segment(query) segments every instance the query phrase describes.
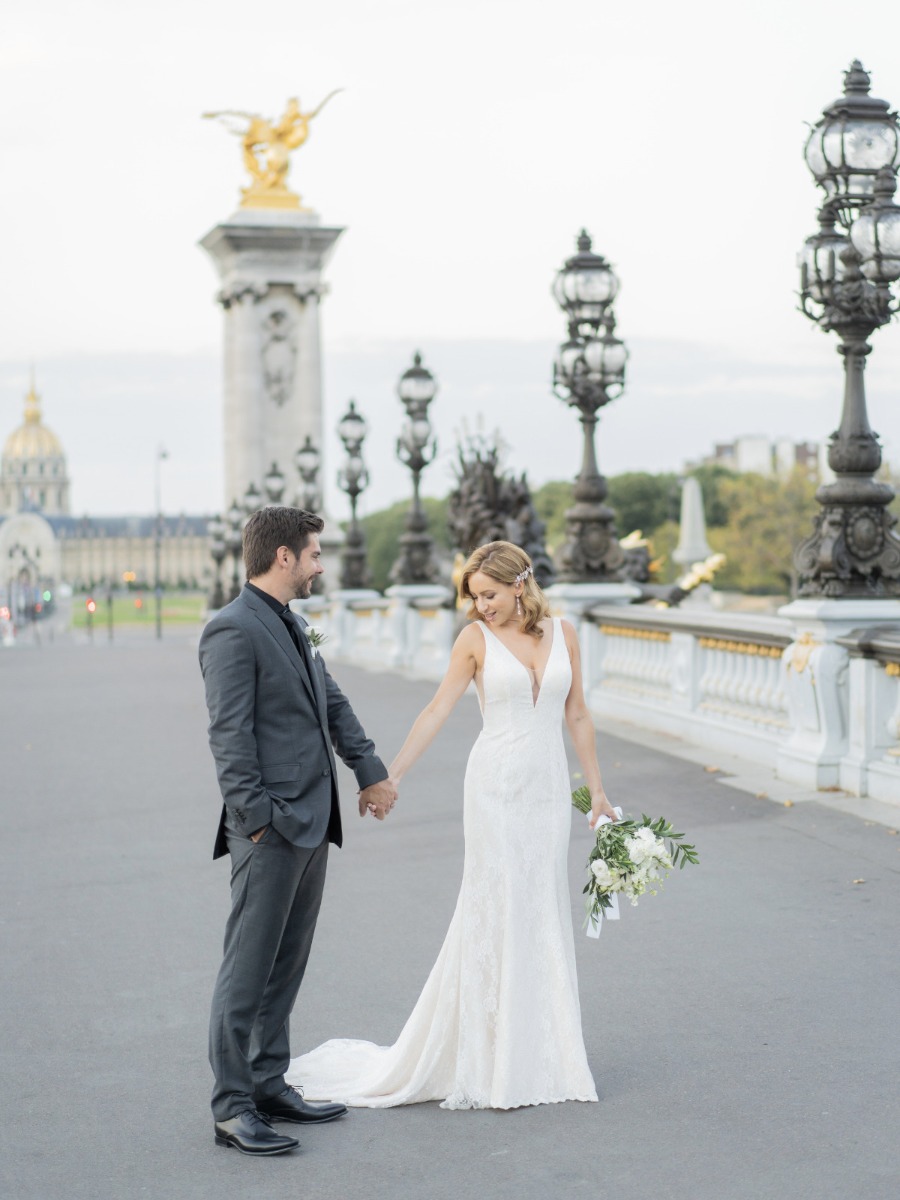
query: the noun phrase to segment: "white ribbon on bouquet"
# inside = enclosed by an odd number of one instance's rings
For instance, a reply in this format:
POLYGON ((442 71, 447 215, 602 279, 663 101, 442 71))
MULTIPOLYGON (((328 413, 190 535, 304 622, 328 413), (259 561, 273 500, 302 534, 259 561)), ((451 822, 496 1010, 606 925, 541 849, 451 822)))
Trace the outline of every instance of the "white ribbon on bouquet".
MULTIPOLYGON (((604 917, 608 920, 616 920, 620 919, 618 896, 614 893, 610 895, 611 906, 589 915, 586 932, 586 936, 593 938, 599 938, 604 917)), ((611 818, 601 814, 592 830, 593 834, 603 825, 611 822, 611 818)), ((613 807, 617 818, 621 821, 623 814, 621 807, 613 807)), ((591 815, 590 811, 586 816, 590 827, 591 815)))

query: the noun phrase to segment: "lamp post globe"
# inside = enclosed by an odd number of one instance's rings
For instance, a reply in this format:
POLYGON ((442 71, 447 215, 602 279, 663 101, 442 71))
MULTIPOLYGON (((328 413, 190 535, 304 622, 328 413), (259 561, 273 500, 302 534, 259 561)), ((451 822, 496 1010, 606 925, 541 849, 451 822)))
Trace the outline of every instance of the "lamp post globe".
POLYGON ((264 479, 263 484, 269 504, 274 505, 281 504, 285 488, 285 479, 278 467, 277 462, 273 461, 264 479))
POLYGON ((351 398, 348 410, 341 419, 338 425, 338 434, 343 445, 348 454, 356 453, 361 447, 368 433, 368 425, 365 419, 356 409, 355 401, 351 398))
POLYGON ((859 215, 850 228, 850 239, 860 258, 860 268, 864 276, 877 286, 889 285, 900 279, 900 208, 894 202, 897 180, 893 171, 885 168, 876 176, 872 201, 859 215))
POLYGON ((827 107, 807 138, 804 155, 808 168, 848 227, 861 207, 873 198, 875 177, 885 167, 895 172, 900 162, 900 133, 895 112, 891 111, 888 102, 870 96, 870 77, 859 60, 854 60, 844 77, 845 93, 827 107))
POLYGON ((410 415, 419 411, 425 411, 437 392, 437 382, 431 372, 422 365, 422 355, 416 351, 413 360, 413 365, 402 374, 397 386, 397 393, 410 415))
POLYGON ((886 102, 869 97, 869 77, 857 60, 845 75, 845 96, 826 109, 807 140, 805 158, 814 178, 826 193, 818 233, 807 239, 799 256, 801 310, 824 331, 838 333, 845 374, 844 402, 839 426, 829 442, 828 459, 836 480, 819 487, 815 496, 820 506, 811 535, 798 546, 794 555, 801 597, 864 598, 900 597, 900 540, 893 528, 896 520, 887 509, 894 495, 893 487, 874 478, 882 459, 880 444, 869 423, 863 375, 873 332, 890 321, 900 305, 893 286, 900 277, 900 211, 893 201, 900 150, 900 124, 886 102))
POLYGON ((577 238, 577 253, 568 259, 557 273, 552 290, 555 299, 566 315, 573 335, 579 332, 596 331, 601 325, 607 309, 618 293, 619 282, 608 262, 592 250, 592 239, 583 228, 577 238))
POLYGON ((255 483, 251 481, 246 490, 243 499, 243 507, 245 516, 248 517, 262 506, 263 497, 255 483))

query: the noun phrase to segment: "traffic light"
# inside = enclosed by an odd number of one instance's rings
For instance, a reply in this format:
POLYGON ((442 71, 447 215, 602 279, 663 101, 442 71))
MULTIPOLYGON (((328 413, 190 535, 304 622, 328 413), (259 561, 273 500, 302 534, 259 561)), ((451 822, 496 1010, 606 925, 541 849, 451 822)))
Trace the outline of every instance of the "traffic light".
POLYGON ((88 614, 93 614, 96 610, 96 603, 92 597, 88 597, 85 602, 86 607, 88 614))
POLYGON ((45 589, 42 594, 43 600, 45 603, 49 603, 52 598, 52 593, 49 589, 45 589))

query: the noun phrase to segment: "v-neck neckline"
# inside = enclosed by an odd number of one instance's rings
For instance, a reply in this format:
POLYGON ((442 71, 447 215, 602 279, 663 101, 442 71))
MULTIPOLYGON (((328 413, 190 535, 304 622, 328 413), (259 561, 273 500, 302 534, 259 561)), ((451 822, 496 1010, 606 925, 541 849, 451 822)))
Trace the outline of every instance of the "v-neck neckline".
POLYGON ((546 657, 540 679, 537 683, 537 695, 534 691, 534 683, 536 679, 536 672, 534 672, 535 680, 532 679, 532 671, 499 637, 486 623, 482 622, 484 627, 499 644, 520 666, 528 677, 532 694, 532 708, 536 709, 543 689, 543 685, 550 659, 553 653, 556 636, 556 624, 555 619, 551 618, 551 627, 550 632, 551 636, 550 647, 546 657))

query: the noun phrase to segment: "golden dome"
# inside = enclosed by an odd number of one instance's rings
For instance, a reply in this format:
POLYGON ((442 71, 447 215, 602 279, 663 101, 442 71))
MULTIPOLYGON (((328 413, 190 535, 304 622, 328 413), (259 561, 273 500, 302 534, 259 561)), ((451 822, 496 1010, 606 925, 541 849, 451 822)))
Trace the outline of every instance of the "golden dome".
POLYGON ((24 423, 7 438, 3 453, 4 458, 22 460, 65 457, 62 446, 56 435, 42 423, 39 398, 33 383, 25 400, 24 423))

